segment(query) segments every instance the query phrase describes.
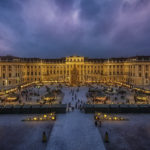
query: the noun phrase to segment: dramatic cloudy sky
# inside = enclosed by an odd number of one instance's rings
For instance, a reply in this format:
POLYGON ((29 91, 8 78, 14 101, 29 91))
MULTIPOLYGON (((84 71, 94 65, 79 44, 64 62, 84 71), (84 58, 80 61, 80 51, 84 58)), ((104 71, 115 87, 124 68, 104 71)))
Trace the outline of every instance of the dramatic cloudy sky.
POLYGON ((60 57, 72 55, 80 55, 92 57, 115 57, 122 56, 145 55, 150 55, 150 0, 0 0, 0 55, 4 55, 8 54, 25 57, 60 57))

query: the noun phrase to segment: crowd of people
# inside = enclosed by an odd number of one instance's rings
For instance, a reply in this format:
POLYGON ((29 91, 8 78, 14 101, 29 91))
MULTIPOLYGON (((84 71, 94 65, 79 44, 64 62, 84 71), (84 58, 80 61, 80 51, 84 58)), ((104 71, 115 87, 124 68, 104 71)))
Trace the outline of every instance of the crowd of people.
POLYGON ((69 101, 67 104, 67 111, 69 112, 70 111, 74 111, 74 109, 77 109, 81 111, 83 110, 84 103, 85 104, 82 99, 78 97, 79 88, 76 89, 78 90, 72 89, 70 90, 69 95, 70 93, 72 98, 70 103, 69 101))

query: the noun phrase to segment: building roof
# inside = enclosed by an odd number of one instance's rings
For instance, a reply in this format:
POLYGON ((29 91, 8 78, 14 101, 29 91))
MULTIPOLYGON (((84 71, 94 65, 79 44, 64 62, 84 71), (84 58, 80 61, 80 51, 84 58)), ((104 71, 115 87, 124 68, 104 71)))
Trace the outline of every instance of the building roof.
MULTIPOLYGON (((66 57, 60 58, 51 59, 47 59, 35 58, 37 57, 33 58, 25 58, 19 57, 8 55, 4 56, 0 56, 0 61, 11 62, 38 62, 53 63, 62 63, 66 62, 66 58, 68 58, 68 57, 64 58, 66 57)), ((84 62, 100 63, 107 61, 119 62, 132 61, 150 61, 150 56, 135 56, 131 57, 127 57, 125 58, 126 57, 110 58, 106 59, 102 58, 92 58, 84 57, 84 62)), ((71 56, 69 57, 74 57, 75 56, 71 56)), ((79 57, 81 56, 76 56, 79 57)))

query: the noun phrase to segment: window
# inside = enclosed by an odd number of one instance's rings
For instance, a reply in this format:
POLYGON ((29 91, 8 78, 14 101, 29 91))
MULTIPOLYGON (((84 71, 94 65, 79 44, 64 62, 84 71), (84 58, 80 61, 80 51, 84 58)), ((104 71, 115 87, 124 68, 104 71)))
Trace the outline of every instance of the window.
POLYGON ((9 77, 11 77, 11 73, 9 73, 9 77))
POLYGON ((141 71, 141 67, 142 68, 140 64, 139 66, 139 71, 141 71))
POLYGON ((5 78, 5 73, 3 73, 3 78, 5 78))
POLYGON ((146 71, 150 70, 149 69, 147 64, 146 67, 146 71))
POLYGON ((148 73, 145 73, 145 77, 147 80, 148 76, 148 73))
POLYGON ((10 65, 9 67, 9 71, 12 71, 12 67, 10 65))
POLYGON ((7 70, 6 69, 5 65, 4 67, 3 65, 3 71, 7 70))

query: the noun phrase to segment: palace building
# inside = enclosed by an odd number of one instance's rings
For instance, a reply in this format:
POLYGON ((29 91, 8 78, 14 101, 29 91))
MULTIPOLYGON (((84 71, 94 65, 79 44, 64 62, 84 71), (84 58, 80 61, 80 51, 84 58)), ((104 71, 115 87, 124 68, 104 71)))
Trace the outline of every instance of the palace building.
POLYGON ((133 85, 150 85, 150 56, 140 56, 125 58, 121 58, 99 59, 101 58, 96 59, 77 56, 72 56, 63 58, 53 59, 28 58, 22 58, 10 56, 0 56, 0 86, 6 86, 19 85, 25 83, 36 81, 49 82, 54 82, 72 84, 72 85, 77 84, 93 83, 108 82, 119 82, 128 84, 133 85))

